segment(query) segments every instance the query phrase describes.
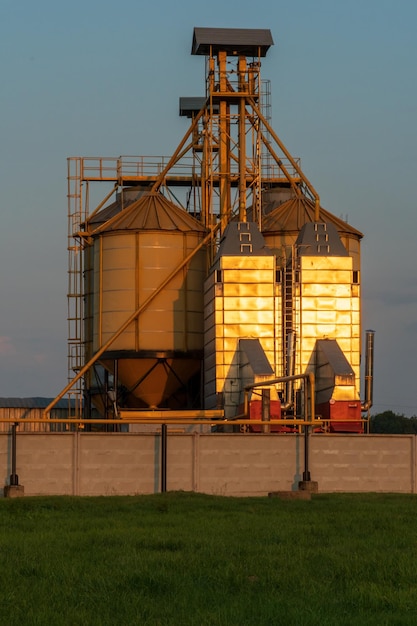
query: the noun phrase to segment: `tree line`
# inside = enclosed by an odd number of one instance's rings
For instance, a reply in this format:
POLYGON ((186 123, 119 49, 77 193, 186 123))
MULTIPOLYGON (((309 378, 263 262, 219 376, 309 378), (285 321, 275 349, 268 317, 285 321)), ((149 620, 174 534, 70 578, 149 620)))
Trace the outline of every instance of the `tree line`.
POLYGON ((389 410, 372 416, 370 417, 369 426, 369 432, 376 434, 417 434, 417 416, 407 417, 402 414, 397 414, 389 410))

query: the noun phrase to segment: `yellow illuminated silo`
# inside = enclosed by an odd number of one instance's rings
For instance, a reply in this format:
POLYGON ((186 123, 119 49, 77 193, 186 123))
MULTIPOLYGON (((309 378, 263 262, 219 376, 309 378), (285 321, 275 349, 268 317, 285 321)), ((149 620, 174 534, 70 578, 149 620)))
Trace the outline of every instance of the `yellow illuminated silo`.
POLYGON ((277 368, 277 360, 281 350, 281 338, 279 333, 281 304, 276 288, 275 256, 266 248, 264 240, 255 224, 248 222, 230 222, 226 229, 217 256, 205 284, 205 396, 206 408, 224 408, 226 417, 235 416, 242 397, 239 346, 240 339, 255 339, 259 341, 271 369, 270 377, 275 375, 277 368))
POLYGON ((262 224, 262 233, 268 246, 276 255, 282 279, 283 303, 282 316, 283 374, 287 374, 290 356, 286 352, 286 338, 293 332, 295 339, 295 373, 300 374, 313 367, 316 341, 325 338, 335 339, 355 374, 355 383, 358 394, 360 387, 359 371, 360 360, 360 242, 363 234, 321 207, 319 213, 320 222, 314 221, 317 215, 314 203, 304 196, 288 198, 292 191, 273 190, 266 192, 263 200, 265 213, 262 224))
POLYGON ((206 233, 204 227, 191 216, 158 193, 148 193, 97 227, 92 233, 92 308, 91 341, 93 354, 111 342, 98 361, 110 372, 116 374, 127 395, 126 403, 131 406, 176 408, 182 402, 186 387, 192 377, 200 373, 203 349, 203 312, 202 287, 205 275, 205 254, 202 248, 178 272, 174 271, 199 245, 206 233), (142 311, 121 334, 117 335, 119 329, 129 317, 143 307, 142 311), (159 287, 172 273, 172 279, 160 291, 159 287))
POLYGON ((324 223, 310 223, 303 227, 295 245, 295 252, 293 298, 294 324, 299 343, 297 367, 301 373, 315 365, 312 361, 317 340, 328 339, 336 340, 346 360, 354 371, 356 391, 353 399, 357 399, 360 388, 360 289, 357 272, 353 268, 353 260, 344 247, 333 225, 324 223))

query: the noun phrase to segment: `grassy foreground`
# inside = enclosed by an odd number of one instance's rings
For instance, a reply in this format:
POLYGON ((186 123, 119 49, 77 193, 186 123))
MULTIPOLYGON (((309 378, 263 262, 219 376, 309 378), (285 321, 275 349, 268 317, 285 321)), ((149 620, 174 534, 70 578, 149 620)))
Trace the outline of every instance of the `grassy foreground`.
POLYGON ((332 494, 315 496, 311 501, 280 500, 275 498, 226 498, 184 493, 168 493, 150 496, 91 498, 27 498, 0 500, 0 624, 56 626, 123 625, 235 626, 292 625, 400 625, 417 624, 417 497, 409 495, 358 495, 332 494))

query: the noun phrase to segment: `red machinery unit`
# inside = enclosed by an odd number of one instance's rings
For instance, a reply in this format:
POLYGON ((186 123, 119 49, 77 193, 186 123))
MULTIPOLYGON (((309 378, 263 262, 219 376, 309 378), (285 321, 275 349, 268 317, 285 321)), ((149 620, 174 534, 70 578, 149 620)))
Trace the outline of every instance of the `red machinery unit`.
POLYGON ((361 420, 361 404, 360 400, 355 401, 349 400, 336 400, 332 399, 328 402, 316 405, 316 413, 324 420, 328 420, 329 426, 329 432, 338 433, 363 433, 363 424, 361 420))
MULTIPOLYGON (((249 402, 249 419, 254 422, 262 420, 262 400, 253 400, 249 402)), ((270 400, 270 420, 276 420, 281 419, 282 415, 281 410, 281 402, 278 400, 270 400)), ((293 427, 289 427, 279 424, 272 424, 269 428, 269 432, 293 432, 293 427)), ((258 425, 254 424, 249 426, 249 432, 258 433, 262 432, 263 427, 262 423, 258 425)), ((242 404, 239 411, 242 412, 244 408, 242 404)))

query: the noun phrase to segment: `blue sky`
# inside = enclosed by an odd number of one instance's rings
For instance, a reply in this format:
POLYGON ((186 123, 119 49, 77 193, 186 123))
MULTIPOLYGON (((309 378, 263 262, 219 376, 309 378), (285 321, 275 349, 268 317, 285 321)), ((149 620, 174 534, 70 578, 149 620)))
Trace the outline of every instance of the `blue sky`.
POLYGON ((320 194, 323 206, 365 234, 362 246, 363 327, 375 329, 375 363, 374 412, 390 409, 408 415, 417 415, 416 371, 417 337, 416 209, 417 147, 417 3, 413 0, 297 0, 290 2, 214 0, 210 3, 157 1, 146 3, 128 0, 73 0, 70 4, 49 0, 2 0, 0 4, 0 58, 2 82, 0 128, 0 178, 2 227, 0 233, 0 396, 56 395, 66 384, 67 284, 66 158, 70 156, 171 155, 187 129, 187 120, 178 117, 178 98, 204 94, 204 58, 190 55, 193 27, 270 28, 275 44, 263 61, 262 76, 272 82, 272 126, 294 156, 301 157, 302 168, 320 194))

